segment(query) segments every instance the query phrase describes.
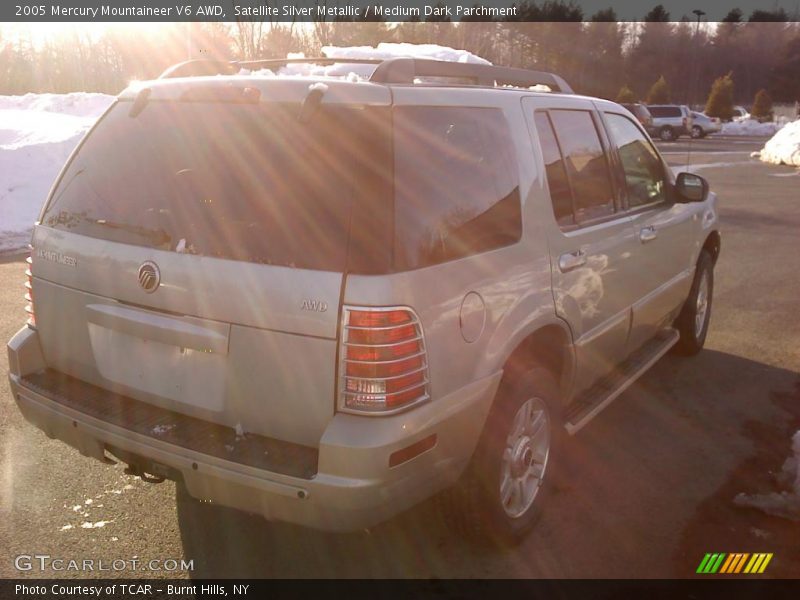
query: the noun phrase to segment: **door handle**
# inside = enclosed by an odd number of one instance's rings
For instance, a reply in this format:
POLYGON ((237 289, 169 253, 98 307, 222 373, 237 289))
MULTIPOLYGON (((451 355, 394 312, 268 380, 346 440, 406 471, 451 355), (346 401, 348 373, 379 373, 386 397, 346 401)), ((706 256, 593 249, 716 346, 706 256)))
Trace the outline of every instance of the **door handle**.
POLYGON ((648 226, 641 229, 639 233, 639 238, 642 243, 646 243, 655 240, 657 237, 657 232, 654 226, 648 226))
POLYGON ((581 249, 574 252, 562 254, 559 258, 559 268, 562 273, 565 273, 586 264, 587 259, 585 250, 581 249))

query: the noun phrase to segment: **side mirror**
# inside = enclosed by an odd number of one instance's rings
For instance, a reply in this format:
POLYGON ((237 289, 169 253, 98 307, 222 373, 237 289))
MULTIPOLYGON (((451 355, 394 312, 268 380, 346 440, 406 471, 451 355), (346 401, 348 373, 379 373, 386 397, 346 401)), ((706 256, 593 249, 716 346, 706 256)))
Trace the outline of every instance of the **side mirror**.
POLYGON ((682 172, 677 175, 675 187, 678 196, 677 201, 686 203, 691 202, 703 202, 707 197, 709 190, 708 182, 702 177, 692 173, 682 172))

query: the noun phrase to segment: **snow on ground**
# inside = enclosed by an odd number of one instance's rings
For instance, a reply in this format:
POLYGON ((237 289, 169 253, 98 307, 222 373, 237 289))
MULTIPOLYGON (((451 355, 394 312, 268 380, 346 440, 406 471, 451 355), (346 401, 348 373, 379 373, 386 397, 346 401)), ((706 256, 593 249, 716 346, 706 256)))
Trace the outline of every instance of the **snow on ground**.
POLYGON ((682 172, 697 173, 700 171, 711 168, 723 168, 737 165, 742 163, 734 162, 715 162, 711 163, 689 164, 678 165, 670 168, 675 176, 682 172))
POLYGON ((29 241, 32 226, 52 184, 71 152, 83 135, 115 98, 104 94, 72 93, 68 94, 27 94, 23 96, 0 96, 0 252, 24 247, 29 241))
POLYGON ((785 462, 778 477, 779 482, 790 489, 786 491, 752 495, 743 493, 738 494, 733 500, 736 505, 757 508, 768 514, 793 520, 800 521, 800 431, 796 431, 792 439, 792 454, 785 462))
MULTIPOLYGON (((386 59, 398 57, 414 57, 454 62, 490 65, 490 62, 470 52, 434 44, 380 43, 377 47, 367 46, 341 47, 333 46, 323 46, 322 53, 329 58, 356 59, 386 59)), ((244 69, 239 73, 245 75, 250 74, 266 76, 307 76, 345 78, 352 81, 367 80, 375 69, 375 65, 342 64, 326 65, 319 65, 311 63, 287 64, 275 72, 269 69, 252 71, 244 69)), ((303 53, 289 53, 286 58, 304 58, 303 53)))
POLYGON ((772 136, 786 124, 786 118, 780 118, 775 122, 770 122, 760 123, 754 119, 748 119, 724 123, 722 127, 721 134, 725 135, 742 136, 772 136))
POLYGON ((759 157, 762 161, 775 164, 783 164, 800 167, 800 120, 797 120, 784 127, 774 135, 771 139, 767 141, 763 149, 759 152, 753 154, 759 157))

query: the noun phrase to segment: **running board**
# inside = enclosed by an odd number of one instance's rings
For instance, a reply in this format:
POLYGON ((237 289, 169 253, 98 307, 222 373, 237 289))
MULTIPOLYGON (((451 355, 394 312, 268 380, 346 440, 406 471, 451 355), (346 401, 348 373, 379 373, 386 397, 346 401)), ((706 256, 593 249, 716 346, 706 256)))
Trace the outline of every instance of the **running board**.
POLYGON ((570 435, 574 435, 621 394, 667 352, 679 340, 679 334, 677 330, 670 328, 660 332, 632 355, 617 369, 584 392, 567 408, 565 428, 570 435))

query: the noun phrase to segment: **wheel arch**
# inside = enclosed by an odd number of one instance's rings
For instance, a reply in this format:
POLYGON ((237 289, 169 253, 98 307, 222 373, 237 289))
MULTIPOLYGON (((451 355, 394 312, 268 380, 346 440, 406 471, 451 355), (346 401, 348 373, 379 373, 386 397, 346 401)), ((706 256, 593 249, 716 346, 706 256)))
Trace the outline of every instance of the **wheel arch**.
POLYGON ((507 381, 523 373, 534 364, 546 368, 554 377, 558 383, 562 403, 566 404, 573 379, 575 366, 575 359, 571 332, 566 324, 558 318, 553 321, 539 324, 526 333, 519 336, 518 341, 508 353, 503 362, 503 380, 507 381))
POLYGON ((721 236, 717 230, 713 230, 708 235, 703 244, 702 249, 708 252, 711 256, 713 264, 716 265, 721 249, 721 236))

